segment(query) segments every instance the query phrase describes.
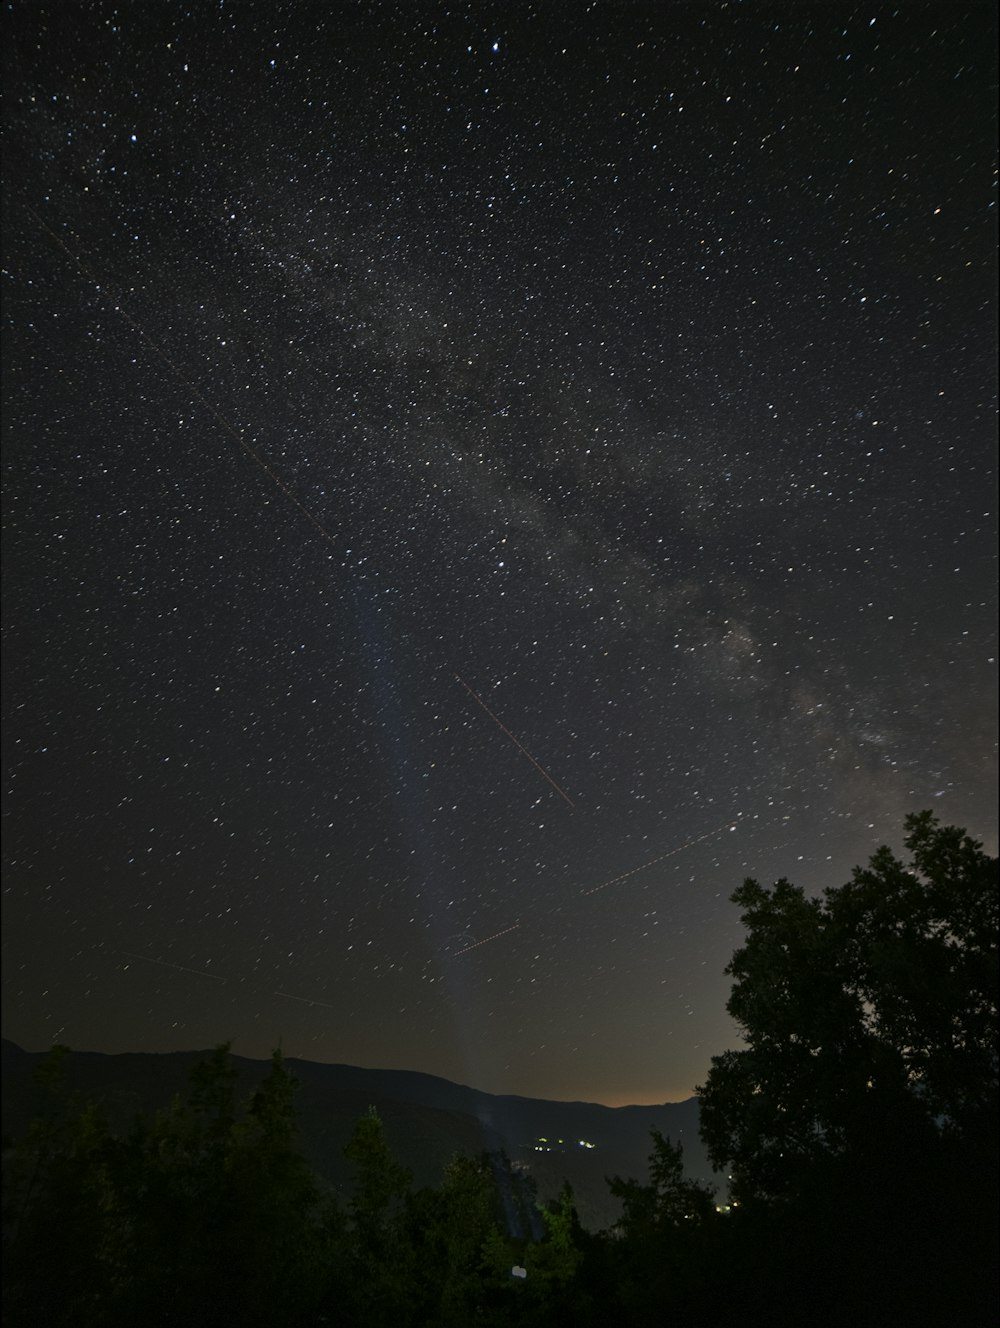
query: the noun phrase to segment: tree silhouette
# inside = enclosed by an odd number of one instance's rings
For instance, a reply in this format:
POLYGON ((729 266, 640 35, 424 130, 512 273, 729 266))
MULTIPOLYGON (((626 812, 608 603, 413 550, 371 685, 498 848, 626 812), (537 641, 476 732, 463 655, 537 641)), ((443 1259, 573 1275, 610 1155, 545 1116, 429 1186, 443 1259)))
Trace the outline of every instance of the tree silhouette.
POLYGON ((383 1124, 374 1106, 359 1120, 344 1153, 356 1166, 356 1180, 348 1208, 351 1221, 350 1239, 353 1312, 358 1322, 374 1325, 404 1324, 410 1321, 414 1274, 412 1246, 407 1239, 403 1215, 404 1204, 413 1175, 395 1160, 385 1139, 383 1124))
POLYGON ((714 1165, 731 1173, 734 1197, 747 1204, 726 1228, 736 1256, 756 1247, 775 1321, 799 1322, 807 1300, 824 1305, 823 1323, 988 1321, 994 1313, 997 1164, 997 863, 960 829, 940 826, 930 811, 906 817, 907 865, 883 847, 843 885, 814 900, 784 879, 768 890, 750 878, 732 896, 742 907, 748 937, 726 970, 736 979, 727 1008, 739 1024, 747 1048, 716 1056, 700 1094, 702 1135, 714 1165))
POLYGON ((689 1320, 694 1312, 700 1313, 699 1297, 702 1256, 708 1227, 716 1217, 713 1189, 683 1175, 683 1148, 655 1129, 650 1130, 654 1148, 649 1156, 649 1178, 647 1183, 616 1176, 607 1180, 612 1194, 622 1201, 622 1214, 614 1228, 611 1249, 614 1293, 626 1322, 656 1322, 667 1308, 680 1319, 689 1320))
POLYGON ((16 1328, 117 1328, 183 1324, 188 1328, 319 1328, 320 1324, 441 1328, 542 1328, 729 1322, 737 1311, 744 1326, 995 1322, 997 1143, 997 866, 969 836, 923 812, 906 819, 907 864, 883 847, 843 885, 814 900, 784 879, 768 889, 749 879, 735 893, 748 934, 727 969, 735 980, 728 1007, 742 1029, 746 1047, 716 1057, 701 1093, 701 1130, 714 1163, 731 1171, 734 1204, 719 1213, 710 1188, 684 1177, 682 1149, 653 1129, 648 1181, 610 1179, 623 1213, 613 1232, 594 1235, 581 1229, 570 1187, 543 1206, 523 1166, 498 1153, 451 1160, 438 1187, 411 1191, 411 1175, 393 1156, 374 1107, 358 1121, 345 1151, 356 1176, 343 1209, 324 1193, 298 1148, 294 1080, 276 1051, 268 1073, 245 1102, 237 1099, 237 1073, 226 1045, 193 1069, 189 1096, 115 1134, 98 1104, 81 1105, 65 1088, 66 1048, 54 1047, 38 1075, 46 1096, 41 1114, 4 1161, 4 1310, 16 1328))
POLYGON ((949 1135, 983 1144, 993 1135, 997 1115, 996 975, 997 865, 961 829, 940 827, 930 811, 907 817, 905 842, 913 858, 908 867, 882 847, 846 886, 826 890, 823 900, 807 898, 802 889, 780 879, 770 891, 748 878, 731 898, 743 907, 748 937, 725 970, 736 979, 727 1008, 739 1025, 747 1048, 715 1057, 705 1085, 700 1088, 702 1133, 714 1165, 730 1169, 738 1197, 791 1195, 811 1169, 844 1155, 885 1157, 886 1148, 919 1153, 949 1135))
POLYGON ((80 1108, 58 1083, 63 1050, 56 1048, 42 1070, 54 1103, 18 1148, 5 1177, 5 1307, 16 1324, 70 1324, 102 1328, 126 1324, 253 1325, 296 1325, 311 1322, 330 1277, 329 1232, 319 1191, 295 1143, 294 1084, 276 1051, 267 1077, 242 1109, 235 1104, 235 1074, 225 1045, 194 1069, 188 1106, 177 1100, 151 1118, 140 1116, 122 1137, 112 1134, 98 1105, 80 1108))
POLYGON ((617 1176, 608 1181, 611 1193, 622 1201, 623 1212, 615 1230, 625 1239, 648 1240, 690 1222, 704 1222, 714 1211, 713 1192, 707 1185, 685 1178, 683 1168, 683 1146, 674 1144, 657 1129, 652 1128, 653 1150, 649 1158, 649 1184, 642 1184, 632 1179, 624 1180, 617 1176))

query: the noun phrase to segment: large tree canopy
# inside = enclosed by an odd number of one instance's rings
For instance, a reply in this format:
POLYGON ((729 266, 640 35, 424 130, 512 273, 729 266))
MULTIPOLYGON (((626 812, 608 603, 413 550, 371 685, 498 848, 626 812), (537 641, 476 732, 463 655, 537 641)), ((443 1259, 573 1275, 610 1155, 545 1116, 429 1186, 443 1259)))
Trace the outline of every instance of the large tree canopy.
POLYGON ((751 879, 736 892, 748 934, 728 970, 736 979, 729 1007, 743 1029, 747 1047, 716 1058, 702 1093, 702 1131, 717 1165, 728 1165, 735 1179, 734 1203, 716 1208, 710 1189, 684 1176, 681 1148, 654 1129, 648 1183, 613 1178, 610 1189, 622 1202, 622 1216, 611 1234, 583 1232, 568 1188, 538 1212, 533 1179, 502 1154, 452 1160, 438 1187, 412 1191, 410 1174, 394 1159, 375 1109, 360 1119, 344 1151, 357 1172, 342 1204, 312 1174, 296 1143, 295 1084, 279 1055, 247 1101, 237 1098, 237 1073, 225 1045, 193 1071, 190 1096, 116 1134, 99 1105, 74 1102, 64 1076, 66 1049, 55 1047, 40 1076, 46 1110, 4 1159, 4 1322, 98 1328, 185 1324, 185 1328, 316 1328, 320 1323, 400 1328, 648 1326, 729 1322, 737 1312, 744 1327, 880 1328, 884 1323, 990 1325, 996 1321, 997 866, 964 834, 923 813, 907 820, 908 867, 883 848, 845 885, 813 900, 785 880, 766 890, 751 879))
POLYGON ((846 884, 815 900, 782 878, 769 890, 750 878, 731 897, 742 909, 748 937, 725 970, 736 979, 727 1008, 739 1024, 747 1048, 716 1057, 700 1094, 702 1133, 715 1166, 729 1168, 737 1195, 771 1197, 792 1194, 815 1168, 847 1156, 853 1161, 922 1155, 935 1143, 991 1148, 997 1121, 997 986, 998 864, 959 828, 941 826, 930 811, 907 817, 905 843, 912 859, 907 866, 883 846, 846 884))

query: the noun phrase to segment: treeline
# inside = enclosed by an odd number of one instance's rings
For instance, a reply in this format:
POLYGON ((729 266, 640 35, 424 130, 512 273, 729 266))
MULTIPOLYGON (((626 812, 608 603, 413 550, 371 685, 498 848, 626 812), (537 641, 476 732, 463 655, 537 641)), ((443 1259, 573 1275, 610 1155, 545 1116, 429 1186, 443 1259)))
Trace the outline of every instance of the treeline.
POLYGON ((437 1188, 413 1189, 409 1173, 391 1156, 377 1112, 360 1118, 346 1150, 355 1172, 350 1194, 338 1197, 315 1178, 297 1147, 294 1080, 276 1052, 268 1076, 244 1104, 237 1101, 237 1074, 225 1046, 194 1070, 189 1098, 113 1133, 98 1106, 71 1102, 61 1080, 66 1048, 54 1048, 43 1068, 51 1105, 4 1160, 4 1308, 8 1325, 113 1328, 136 1325, 463 1328, 467 1325, 776 1325, 993 1324, 997 1310, 997 864, 963 833, 924 813, 907 819, 908 866, 883 849, 845 885, 816 901, 784 880, 768 890, 749 880, 733 896, 744 908, 747 940, 728 967, 735 980, 730 1006, 746 1047, 716 1058, 702 1090, 702 1131, 714 1162, 729 1167, 729 1192, 722 1197, 684 1176, 681 1150, 654 1130, 647 1180, 608 1179, 623 1212, 614 1229, 594 1235, 581 1229, 570 1190, 540 1206, 531 1179, 501 1154, 453 1159, 437 1188))

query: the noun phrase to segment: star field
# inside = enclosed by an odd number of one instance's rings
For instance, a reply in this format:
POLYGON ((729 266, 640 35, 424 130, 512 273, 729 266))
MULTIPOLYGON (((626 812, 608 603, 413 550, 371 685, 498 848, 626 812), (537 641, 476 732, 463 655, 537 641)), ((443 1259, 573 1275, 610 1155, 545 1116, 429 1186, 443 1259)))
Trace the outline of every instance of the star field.
POLYGON ((996 195, 992 5, 543 4, 111 4, 5 6, 5 1034, 28 1047, 167 1051, 234 1039, 236 1051, 423 1070, 493 1091, 621 1103, 686 1097, 734 1037, 723 970, 742 934, 730 894, 746 874, 823 889, 886 841, 899 848, 904 813, 927 806, 996 849, 995 374, 996 195))

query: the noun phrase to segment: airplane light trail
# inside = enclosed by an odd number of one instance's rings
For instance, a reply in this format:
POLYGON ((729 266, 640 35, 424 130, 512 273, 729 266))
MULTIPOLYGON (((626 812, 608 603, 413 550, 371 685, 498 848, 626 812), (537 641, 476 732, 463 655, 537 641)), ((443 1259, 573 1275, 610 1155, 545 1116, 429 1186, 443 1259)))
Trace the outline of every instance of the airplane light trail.
POLYGON ((703 841, 721 833, 727 828, 736 829, 736 824, 731 818, 721 826, 651 859, 628 871, 610 879, 596 886, 581 892, 583 896, 593 895, 616 883, 624 880, 642 871, 703 841))
POLYGON ((202 970, 196 970, 170 962, 128 952, 120 951, 117 952, 129 958, 165 967, 178 971, 195 975, 225 984, 227 979, 202 970))
POLYGON ((575 811, 575 804, 567 794, 511 732, 487 706, 480 696, 461 676, 456 673, 455 677, 486 713, 508 737, 571 808, 575 811))
POLYGON ((521 924, 516 923, 508 927, 468 946, 461 950, 455 951, 452 957, 457 957, 499 938, 519 928, 521 924))
MULTIPOLYGON (((699 843, 718 835, 727 829, 736 830, 740 815, 735 818, 731 818, 720 826, 682 844, 596 886, 581 892, 581 898, 595 894, 618 882, 622 881, 699 843)), ((520 928, 522 922, 518 922, 451 954, 451 958, 456 958, 502 937, 520 928)))
MULTIPOLYGON (((107 296, 95 272, 27 203, 26 209, 40 229, 44 231, 83 274, 98 294, 132 329, 174 376, 206 410, 222 429, 270 480, 295 506, 328 545, 338 547, 336 539, 257 450, 188 377, 169 354, 127 309, 107 296)), ((576 805, 571 798, 518 739, 489 708, 481 697, 457 672, 454 677, 573 811, 576 805)), ((724 825, 662 854, 630 870, 582 892, 583 896, 593 895, 719 833, 728 827, 736 830, 736 825, 728 820, 724 825)), ((127 952, 119 952, 127 957, 213 980, 225 984, 226 979, 214 974, 127 952)), ((452 953, 452 957, 458 957, 500 938, 520 928, 521 922, 516 923, 452 953)), ((335 1010, 337 1006, 276 990, 275 995, 310 1005, 335 1010)))

